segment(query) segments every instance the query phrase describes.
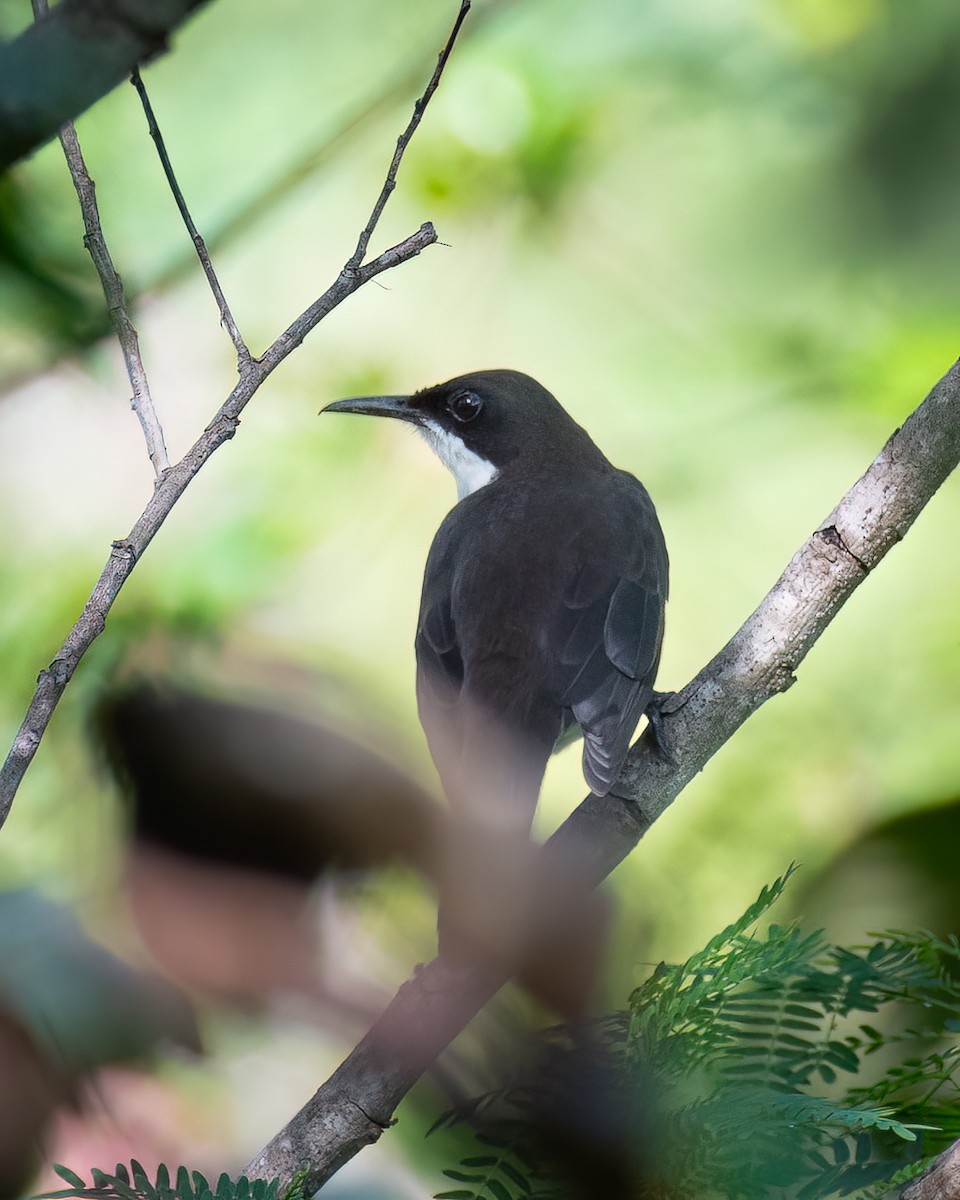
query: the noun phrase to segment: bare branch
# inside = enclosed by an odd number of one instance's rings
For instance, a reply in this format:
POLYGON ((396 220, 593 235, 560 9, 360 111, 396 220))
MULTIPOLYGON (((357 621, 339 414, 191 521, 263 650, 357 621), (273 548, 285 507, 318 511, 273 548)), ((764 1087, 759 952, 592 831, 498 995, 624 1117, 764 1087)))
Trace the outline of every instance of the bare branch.
MULTIPOLYGON (((407 238, 363 265, 356 251, 346 263, 334 284, 281 334, 260 358, 241 360, 239 381, 203 433, 180 462, 167 470, 159 480, 153 496, 127 538, 114 542, 109 558, 80 615, 50 666, 40 673, 28 710, 0 771, 0 828, 5 822, 22 778, 30 764, 57 704, 85 652, 104 629, 106 617, 129 574, 177 500, 212 453, 235 434, 241 412, 270 373, 301 343, 306 335, 336 306, 373 277, 410 259, 439 239, 429 221, 407 238)), ((471 2, 463 0, 452 31, 426 89, 416 107, 415 116, 399 140, 387 174, 387 180, 359 241, 365 249, 393 186, 401 158, 436 88, 471 2)))
POLYGON ((149 132, 155 143, 164 172, 182 218, 193 243, 202 268, 218 306, 222 323, 227 330, 237 352, 238 368, 242 371, 252 357, 234 318, 212 264, 207 247, 193 220, 175 176, 169 156, 150 101, 138 69, 134 68, 130 79, 138 94, 147 119, 149 132))
POLYGON ((50 666, 41 672, 33 698, 0 773, 0 827, 6 819, 16 793, 60 697, 86 651, 104 628, 106 616, 135 565, 178 499, 212 453, 235 434, 241 412, 266 378, 331 310, 376 275, 409 260, 438 239, 432 224, 426 223, 416 232, 358 270, 345 267, 331 287, 273 343, 260 360, 253 360, 205 430, 185 456, 159 479, 153 496, 127 537, 113 543, 109 558, 81 614, 50 666))
POLYGON ((203 0, 62 0, 55 9, 12 41, 0 45, 0 172, 54 136, 63 124, 77 116, 127 77, 133 65, 166 50, 169 36, 203 0))
MULTIPOLYGON (((204 241, 208 251, 214 253, 243 235, 274 208, 278 202, 294 191, 334 154, 343 143, 415 86, 423 71, 424 62, 418 58, 371 100, 366 102, 344 120, 332 134, 325 132, 316 143, 311 144, 274 179, 268 180, 241 202, 204 241)), ((44 359, 0 379, 0 399, 20 388, 31 379, 48 370, 68 352, 64 347, 46 345, 44 359)), ((142 291, 152 294, 170 287, 193 267, 194 255, 188 251, 185 256, 175 256, 157 276, 145 284, 142 291)), ((509 8, 516 0, 488 0, 480 10, 471 10, 471 19, 458 40, 474 35, 503 10, 509 8)))
POLYGON ((405 130, 398 139, 382 190, 377 199, 369 220, 360 235, 356 249, 350 261, 351 266, 358 267, 365 257, 370 240, 386 204, 396 185, 396 177, 401 160, 419 124, 425 110, 437 87, 464 21, 471 7, 471 0, 461 0, 461 6, 448 39, 438 58, 437 64, 424 92, 414 105, 414 112, 405 130))
MULTIPOLYGON (((588 796, 548 841, 546 850, 591 883, 598 883, 630 852, 650 826, 741 724, 767 700, 792 684, 796 668, 848 598, 911 525, 930 498, 960 461, 960 366, 958 362, 893 436, 861 479, 850 490, 820 528, 803 544, 769 594, 728 644, 682 691, 664 705, 662 725, 671 760, 659 753, 647 732, 635 744, 619 784, 619 795, 588 796)), ((505 981, 476 971, 450 970, 439 958, 421 969, 400 990, 365 1037, 297 1115, 245 1169, 247 1176, 288 1181, 299 1171, 306 1170, 305 1192, 312 1192, 351 1157, 389 1126, 396 1106, 430 1064, 505 981)))

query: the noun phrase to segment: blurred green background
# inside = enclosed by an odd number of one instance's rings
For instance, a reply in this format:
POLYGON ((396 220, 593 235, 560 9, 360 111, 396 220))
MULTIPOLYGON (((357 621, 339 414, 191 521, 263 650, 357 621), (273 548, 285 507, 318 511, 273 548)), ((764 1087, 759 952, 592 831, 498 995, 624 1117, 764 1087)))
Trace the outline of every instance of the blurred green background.
MULTIPOLYGON (((315 418, 327 401, 363 390, 408 391, 475 368, 511 366, 547 385, 615 462, 644 480, 657 503, 672 559, 672 586, 660 688, 679 688, 736 630, 802 543, 957 355, 960 306, 955 247, 960 243, 960 10, 949 0, 593 0, 480 0, 404 164, 373 251, 433 220, 443 243, 351 297, 273 376, 247 409, 237 437, 204 468, 151 546, 62 702, 0 841, 0 885, 32 885, 71 904, 97 936, 136 956, 135 936, 114 901, 120 870, 116 805, 84 737, 90 703, 119 663, 161 667, 248 691, 256 685, 349 724, 377 722, 383 747, 433 787, 413 695, 413 637, 423 562, 434 530, 455 498, 453 483, 421 442, 393 424, 315 418)), ((953 919, 950 894, 931 915, 912 883, 888 855, 861 861, 838 893, 827 892, 832 865, 881 825, 937 808, 941 845, 955 834, 960 793, 960 489, 955 478, 830 627, 787 694, 772 702, 716 757, 613 878, 618 912, 609 994, 621 1001, 643 962, 690 953, 795 858, 803 864, 796 900, 839 938, 879 925, 953 919)), ((256 353, 329 284, 347 257, 377 195, 391 151, 456 11, 452 0, 219 2, 207 5, 144 76, 183 188, 246 338, 256 353)), ((152 478, 115 342, 101 339, 102 303, 59 147, 48 146, 0 182, 0 729, 9 745, 34 685, 81 607, 114 538, 125 535, 151 493, 152 478)), ((160 171, 133 89, 122 86, 77 123, 113 256, 135 303, 144 355, 173 460, 186 450, 230 389, 234 359, 160 171)), ((351 1038, 318 1047, 316 1031, 273 1016, 260 1023, 209 1013, 213 1057, 202 1071, 166 1064, 171 1087, 220 1090, 215 1149, 239 1166, 303 1100, 351 1038), (244 1069, 265 1079, 254 1105, 237 1091, 244 1069)), ((430 951, 432 913, 410 881, 385 881, 363 903, 375 955, 368 972, 387 988, 430 951)), ((547 834, 584 794, 577 750, 567 750, 550 767, 537 824, 547 834)), ((7 0, 0 10, 8 34, 28 19, 7 0)))

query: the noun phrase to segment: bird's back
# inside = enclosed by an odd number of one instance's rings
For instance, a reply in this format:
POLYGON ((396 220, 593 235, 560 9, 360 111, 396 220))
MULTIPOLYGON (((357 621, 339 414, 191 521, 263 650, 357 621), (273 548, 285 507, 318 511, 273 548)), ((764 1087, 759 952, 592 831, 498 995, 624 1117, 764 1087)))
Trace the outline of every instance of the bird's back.
POLYGON ((437 765, 451 749, 437 746, 439 740, 461 744, 469 735, 464 722, 476 723, 478 710, 489 714, 527 744, 538 763, 537 788, 548 755, 564 728, 576 722, 584 731, 584 772, 592 790, 604 795, 618 775, 636 724, 650 698, 660 650, 667 585, 667 559, 660 527, 647 492, 633 476, 614 469, 600 456, 580 471, 545 470, 496 480, 459 502, 440 527, 428 557, 417 637, 418 693, 423 721, 437 765))

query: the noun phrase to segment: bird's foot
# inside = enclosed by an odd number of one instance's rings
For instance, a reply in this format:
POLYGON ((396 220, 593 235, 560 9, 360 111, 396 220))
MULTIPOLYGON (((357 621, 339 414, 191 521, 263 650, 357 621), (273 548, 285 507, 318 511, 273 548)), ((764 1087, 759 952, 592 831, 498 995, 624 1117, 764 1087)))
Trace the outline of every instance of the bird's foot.
POLYGON ((673 711, 671 703, 677 696, 677 692, 653 692, 649 703, 644 711, 649 727, 655 750, 661 760, 671 768, 675 768, 679 765, 668 735, 664 721, 664 714, 673 711))

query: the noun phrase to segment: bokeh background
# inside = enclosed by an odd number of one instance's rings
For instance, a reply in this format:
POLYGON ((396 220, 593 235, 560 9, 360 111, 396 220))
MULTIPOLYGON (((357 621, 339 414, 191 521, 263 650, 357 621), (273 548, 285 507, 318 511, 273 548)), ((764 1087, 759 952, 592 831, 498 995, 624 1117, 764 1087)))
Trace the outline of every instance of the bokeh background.
MULTIPOLYGON (((414 708, 412 640, 426 548, 456 493, 425 445, 398 425, 315 415, 328 400, 365 391, 407 391, 474 368, 511 366, 548 386, 615 462, 640 476, 655 499, 672 553, 672 590, 660 687, 678 688, 736 631, 788 560, 957 355, 960 307, 956 254, 960 238, 960 11, 948 0, 592 0, 479 0, 400 174, 374 250, 433 220, 443 243, 352 296, 273 376, 245 412, 239 433, 198 476, 142 560, 62 702, 0 839, 0 884, 67 904, 89 935, 140 968, 154 963, 130 912, 121 807, 88 736, 91 709, 113 679, 152 672, 204 691, 274 705, 361 734, 429 791, 436 787, 414 708)), ((795 908, 842 939, 885 925, 957 928, 954 856, 960 806, 960 488, 950 480, 909 535, 845 607, 801 669, 797 685, 750 720, 612 878, 616 912, 607 994, 618 1003, 649 962, 690 953, 796 859, 795 908)), ((452 0, 339 2, 214 0, 144 74, 182 186, 249 344, 259 351, 329 283, 350 253, 379 189, 389 156, 456 11, 452 0)), ((8 745, 34 686, 87 596, 113 540, 126 534, 151 493, 152 477, 83 236, 60 148, 49 145, 0 182, 0 725, 8 745)), ((349 979, 337 1018, 281 994, 238 1011, 199 997, 205 1057, 165 1056, 146 1074, 103 1084, 96 1116, 57 1135, 56 1154, 78 1168, 128 1155, 235 1170, 287 1119, 349 1047, 367 1016, 433 946, 430 892, 402 870, 313 898, 329 979, 349 979)), ((231 388, 234 358, 166 187, 133 89, 122 86, 77 123, 113 255, 135 304, 144 355, 172 459, 183 454, 231 388)), ((428 1104, 358 1162, 388 1160, 401 1196, 433 1187, 428 1104)), ((551 763, 537 823, 546 835, 584 794, 577 750, 551 763)), ((5 35, 26 23, 25 7, 5 0, 0 16, 5 35)))

